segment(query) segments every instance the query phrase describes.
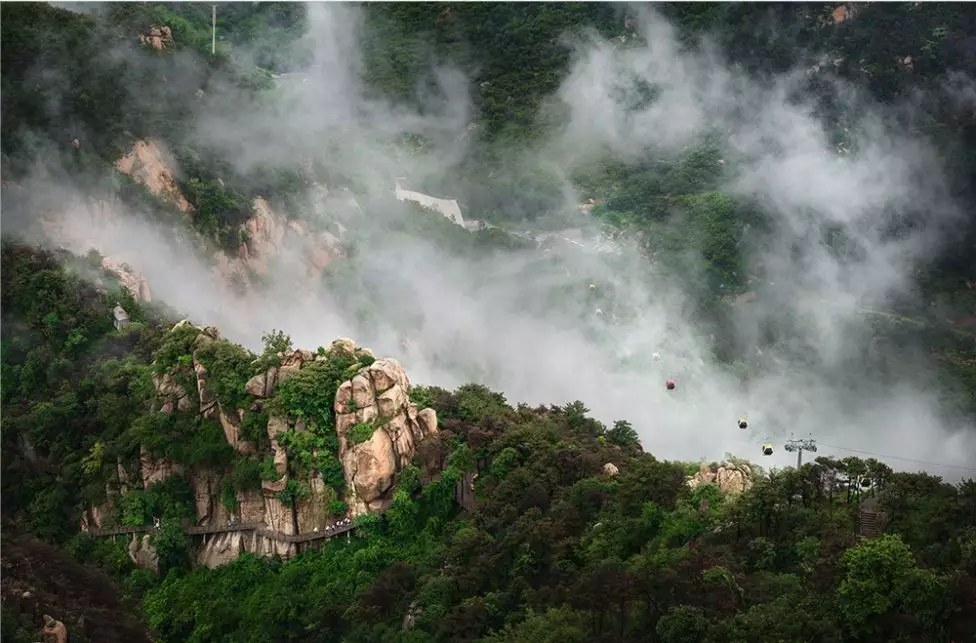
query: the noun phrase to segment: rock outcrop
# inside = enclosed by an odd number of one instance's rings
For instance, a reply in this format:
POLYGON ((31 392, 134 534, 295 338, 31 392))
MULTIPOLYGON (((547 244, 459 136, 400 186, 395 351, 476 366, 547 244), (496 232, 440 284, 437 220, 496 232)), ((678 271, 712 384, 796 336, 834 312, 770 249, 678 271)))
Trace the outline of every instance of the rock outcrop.
POLYGON ((140 302, 152 302, 152 296, 149 284, 145 277, 134 270, 128 264, 116 262, 107 257, 102 259, 101 266, 103 269, 117 276, 121 285, 130 293, 135 301, 140 302))
POLYGON ((113 507, 107 503, 106 504, 87 508, 82 514, 80 521, 80 527, 82 531, 88 531, 101 528, 106 524, 107 517, 113 507))
POLYGON ((128 546, 128 554, 133 563, 139 566, 159 572, 159 561, 157 552, 151 541, 151 536, 140 534, 132 534, 132 539, 128 546))
POLYGON ((173 203, 183 212, 192 213, 195 209, 181 192, 173 174, 165 160, 162 151, 156 142, 151 140, 137 140, 130 152, 116 161, 115 166, 119 171, 129 176, 138 183, 143 185, 155 195, 173 203))
POLYGON ((701 484, 710 483, 715 484, 723 492, 733 494, 743 492, 752 486, 752 477, 753 473, 751 468, 748 464, 734 462, 721 464, 713 468, 703 462, 698 472, 688 479, 687 483, 693 489, 701 484))
POLYGON ((165 51, 171 51, 175 46, 175 41, 173 38, 170 26, 153 26, 147 33, 138 35, 140 43, 151 47, 156 50, 165 51))
POLYGON ((67 643, 68 639, 68 634, 67 629, 63 622, 55 619, 48 614, 43 615, 44 625, 42 631, 42 639, 47 643, 67 643))
MULTIPOLYGON (((242 285, 245 293, 251 292, 251 273, 264 277, 271 275, 274 261, 286 259, 295 263, 293 270, 307 280, 317 279, 331 262, 346 255, 338 237, 325 230, 314 231, 301 221, 288 219, 280 213, 274 211, 266 199, 257 196, 252 203, 253 214, 243 223, 242 230, 246 239, 239 247, 235 256, 229 256, 219 253, 216 257, 215 273, 227 283, 235 282, 242 285)), ((327 192, 325 186, 316 186, 327 192)))
POLYGON ((173 475, 179 475, 184 471, 179 464, 172 463, 164 458, 157 459, 152 457, 149 451, 143 446, 140 450, 140 469, 142 480, 143 488, 146 489, 155 484, 163 481, 173 475))
POLYGON ((287 544, 265 538, 252 532, 228 532, 206 536, 196 556, 196 563, 214 568, 231 562, 245 551, 258 556, 265 556, 269 557, 277 555, 285 557, 292 555, 294 547, 287 544))
MULTIPOLYGON (((283 537, 325 530, 335 519, 333 501, 340 499, 318 470, 289 467, 289 454, 278 441, 282 433, 308 431, 305 421, 282 416, 280 408, 268 404, 280 385, 313 364, 340 356, 351 364, 335 395, 336 430, 346 487, 344 500, 352 516, 385 510, 391 504, 397 474, 412 461, 418 444, 437 431, 437 417, 432 409, 419 410, 409 399, 409 380, 396 359, 376 360, 368 349, 358 348, 351 339, 336 339, 328 350, 313 351, 298 349, 278 353, 276 362, 250 378, 243 387, 248 396, 245 408, 223 408, 210 383, 213 375, 200 360, 201 350, 222 339, 216 327, 200 328, 182 320, 171 332, 190 333, 182 339, 189 351, 169 372, 152 375, 157 395, 156 413, 197 413, 207 420, 219 423, 228 444, 242 454, 255 454, 259 447, 241 436, 241 426, 252 413, 267 418, 265 429, 277 480, 262 479, 260 487, 237 492, 230 504, 223 486, 223 474, 201 466, 185 472, 178 464, 156 457, 145 448, 140 450, 138 482, 143 490, 174 475, 186 475, 193 489, 197 525, 213 527, 223 526, 233 520, 256 528, 249 531, 228 531, 204 535, 196 554, 198 563, 213 566, 228 562, 245 550, 260 555, 290 556, 297 552, 297 544, 283 537), (304 492, 291 507, 283 493, 292 487, 292 475, 304 492), (372 435, 365 440, 356 425, 369 425, 372 435)), ((129 546, 130 557, 138 564, 155 569, 159 564, 149 536, 135 534, 129 546)), ((103 526, 112 504, 107 505, 87 510, 80 521, 84 530, 103 526)), ((118 471, 120 491, 131 484, 120 460, 118 471)), ((221 367, 208 361, 215 370, 221 367)))
POLYGON ((340 442, 340 455, 349 491, 348 503, 353 515, 384 510, 392 503, 392 492, 396 474, 412 460, 416 445, 438 430, 436 414, 432 409, 418 410, 409 398, 409 380, 399 363, 393 359, 381 359, 359 372, 339 387, 335 401, 336 427, 340 442), (355 444, 353 427, 367 427, 372 430, 371 438, 355 444))
MULTIPOLYGON (((306 284, 317 281, 330 263, 347 256, 341 240, 333 233, 298 220, 291 220, 283 213, 275 211, 267 199, 258 197, 251 204, 252 213, 241 226, 243 241, 235 251, 215 251, 211 273, 217 286, 235 296, 252 297, 255 290, 255 276, 271 279, 277 274, 288 273, 289 284, 274 282, 280 287, 294 286, 297 296, 307 293, 306 284)), ((136 269, 122 262, 127 260, 139 264, 138 255, 117 256, 120 246, 124 247, 131 232, 124 206, 116 201, 79 197, 37 214, 46 237, 82 255, 92 248, 112 257, 102 261, 102 269, 114 273, 136 301, 153 301, 148 280, 136 269)), ((152 139, 136 140, 128 152, 116 160, 115 167, 164 201, 173 205, 192 219, 196 210, 182 192, 176 179, 177 172, 160 143, 152 139)), ((311 181, 307 191, 317 208, 332 219, 343 199, 330 197, 327 186, 311 181)))

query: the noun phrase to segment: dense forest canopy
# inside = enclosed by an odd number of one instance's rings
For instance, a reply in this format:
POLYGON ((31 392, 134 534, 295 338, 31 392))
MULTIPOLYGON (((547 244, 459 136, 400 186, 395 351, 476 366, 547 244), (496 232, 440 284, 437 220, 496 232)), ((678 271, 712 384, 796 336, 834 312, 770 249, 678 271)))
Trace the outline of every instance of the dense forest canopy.
POLYGON ((976 218, 976 14, 961 3, 659 3, 223 3, 190 3, 16 3, 0 5, 2 245, 2 402, 3 640, 34 641, 47 613, 67 625, 72 640, 256 641, 976 641, 976 464, 976 218), (421 408, 436 412, 438 432, 419 436, 390 479, 382 510, 356 511, 362 495, 347 454, 366 452, 391 425, 384 415, 341 428, 340 386, 387 363, 394 356, 410 375, 408 423, 421 408), (276 530, 302 535, 308 518, 352 527, 314 547, 244 553, 219 567, 201 563, 207 540, 191 533, 243 512, 250 496, 289 515, 276 530), (784 441, 810 432, 821 444, 798 468, 784 441), (144 530, 149 536, 101 537, 89 525, 144 530), (335 349, 344 335, 375 351, 335 349), (403 189, 444 199, 415 204, 403 189))

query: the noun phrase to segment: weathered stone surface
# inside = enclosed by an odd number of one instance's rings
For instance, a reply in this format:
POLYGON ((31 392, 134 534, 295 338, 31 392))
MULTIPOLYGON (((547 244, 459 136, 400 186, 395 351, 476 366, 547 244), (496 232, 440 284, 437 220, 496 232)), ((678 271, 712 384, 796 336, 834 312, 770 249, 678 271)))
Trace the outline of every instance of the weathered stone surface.
POLYGON ((80 521, 80 527, 81 531, 88 531, 101 528, 106 524, 106 518, 110 515, 113 508, 111 503, 104 503, 101 505, 87 508, 83 512, 80 521))
POLYGON ((112 273, 118 277, 120 283, 132 296, 135 301, 148 303, 152 301, 152 296, 148 281, 142 274, 137 272, 130 266, 124 263, 120 263, 106 257, 102 259, 101 265, 103 269, 112 273))
POLYGON ((256 452, 256 446, 240 437, 240 424, 243 420, 244 415, 248 411, 235 409, 228 412, 220 407, 219 417, 219 421, 224 432, 225 438, 230 445, 241 454, 250 454, 256 452))
POLYGON ((701 484, 712 483, 719 487, 722 492, 733 494, 742 492, 752 487, 752 470, 747 464, 725 463, 713 469, 703 462, 698 473, 688 479, 687 483, 690 487, 694 488, 701 484))
POLYGON ((279 446, 276 438, 280 434, 288 430, 288 423, 285 419, 275 416, 269 418, 267 432, 273 452, 275 470, 282 477, 277 481, 262 481, 263 488, 267 491, 278 493, 284 490, 287 484, 288 478, 287 472, 288 464, 287 454, 283 448, 279 446))
POLYGON ((269 529, 286 534, 295 534, 291 508, 288 507, 278 498, 276 493, 268 493, 267 490, 264 494, 265 514, 265 524, 269 529))
POLYGON ((340 455, 347 483, 348 501, 352 515, 384 510, 392 501, 392 493, 397 472, 409 464, 419 443, 437 431, 436 413, 430 408, 419 412, 409 398, 409 381, 398 361, 391 359, 382 359, 363 369, 338 388, 334 407, 340 444, 340 455), (372 438, 358 445, 352 445, 348 439, 349 430, 361 423, 374 423, 372 438))
POLYGON ((137 534, 132 534, 132 538, 128 546, 128 553, 130 558, 136 565, 150 569, 157 572, 159 571, 158 562, 158 555, 150 540, 150 535, 137 534))
POLYGON ((220 416, 220 409, 218 406, 216 396, 207 384, 207 370, 203 364, 194 359, 193 363, 196 380, 199 399, 200 414, 206 419, 217 420, 220 416))
POLYGON ((68 639, 68 633, 66 627, 62 621, 55 619, 49 615, 45 614, 43 618, 44 623, 42 631, 42 638, 45 643, 67 643, 68 639))
POLYGON ((163 481, 172 475, 182 473, 182 468, 179 464, 171 463, 164 458, 154 459, 147 449, 143 447, 140 450, 140 467, 142 478, 143 488, 147 489, 153 484, 163 481))
POLYGON ((194 494, 197 524, 216 525, 226 524, 229 518, 229 513, 221 501, 221 491, 222 477, 220 472, 205 468, 197 468, 193 473, 190 479, 194 494))
POLYGON ((323 531, 330 523, 329 504, 336 496, 335 492, 327 486, 321 476, 314 473, 308 477, 309 495, 297 502, 297 519, 300 533, 307 533, 316 529, 323 531))
POLYGON ((262 491, 254 489, 246 491, 239 491, 237 494, 237 518, 241 523, 256 524, 260 524, 265 523, 265 516, 266 510, 262 491))
POLYGON ((177 382, 172 373, 166 373, 160 376, 154 373, 152 379, 156 390, 162 401, 161 412, 166 413, 171 413, 177 410, 184 411, 189 409, 191 405, 188 397, 188 393, 177 382))
POLYGON ((181 211, 189 213, 194 211, 193 207, 181 192, 174 175, 168 166, 163 153, 158 144, 154 141, 137 140, 134 144, 132 150, 115 163, 115 167, 121 172, 128 175, 136 182, 143 185, 154 194, 175 204, 181 211))

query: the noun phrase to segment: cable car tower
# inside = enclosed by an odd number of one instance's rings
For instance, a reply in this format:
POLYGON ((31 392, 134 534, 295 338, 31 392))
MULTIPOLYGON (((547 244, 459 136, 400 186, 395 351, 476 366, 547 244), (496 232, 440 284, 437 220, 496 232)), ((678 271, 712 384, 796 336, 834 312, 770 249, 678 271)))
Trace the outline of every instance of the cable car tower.
POLYGON ((817 452, 817 447, 816 442, 813 438, 807 439, 795 439, 791 438, 787 442, 784 447, 786 451, 790 452, 797 451, 797 468, 799 469, 802 464, 802 454, 804 450, 810 452, 817 452))

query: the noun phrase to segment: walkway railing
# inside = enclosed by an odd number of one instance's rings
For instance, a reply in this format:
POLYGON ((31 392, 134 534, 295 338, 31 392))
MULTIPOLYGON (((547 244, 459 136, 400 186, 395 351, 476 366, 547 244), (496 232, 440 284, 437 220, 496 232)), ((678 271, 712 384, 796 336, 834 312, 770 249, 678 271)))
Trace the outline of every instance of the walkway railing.
MULTIPOLYGON (((326 539, 349 532, 355 528, 354 524, 350 523, 333 528, 295 534, 291 534, 267 528, 263 523, 244 523, 225 525, 194 525, 183 523, 184 530, 191 535, 204 535, 237 532, 252 532, 256 535, 281 542, 292 543, 301 543, 326 539)), ((126 525, 113 527, 91 529, 87 533, 93 537, 113 537, 118 535, 138 533, 155 533, 159 530, 151 525, 130 526, 126 525)))

